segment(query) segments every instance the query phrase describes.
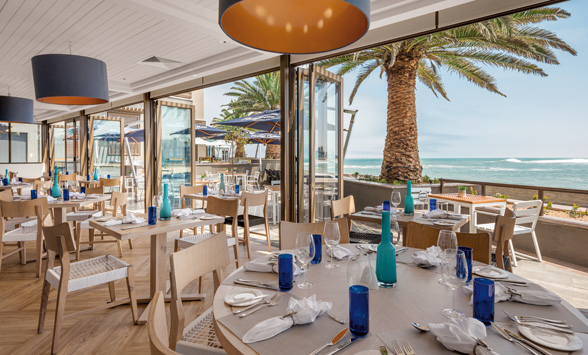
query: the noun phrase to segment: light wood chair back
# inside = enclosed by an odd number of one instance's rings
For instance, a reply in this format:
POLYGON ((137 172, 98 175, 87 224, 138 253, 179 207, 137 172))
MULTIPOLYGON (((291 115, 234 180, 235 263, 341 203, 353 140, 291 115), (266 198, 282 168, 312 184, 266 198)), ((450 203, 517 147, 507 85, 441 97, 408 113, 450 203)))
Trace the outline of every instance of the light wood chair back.
POLYGON ((497 245, 495 253, 497 266, 502 269, 512 272, 512 263, 509 263, 508 270, 504 262, 504 256, 511 259, 515 256, 510 254, 509 242, 513 237, 516 220, 516 216, 513 211, 506 207, 504 215, 498 215, 496 219, 494 230, 493 241, 497 243, 497 245))
POLYGON ((113 178, 109 179, 105 178, 100 178, 100 185, 104 187, 119 187, 119 192, 123 192, 123 177, 118 177, 120 178, 113 178))
POLYGON ((186 208, 185 197, 187 195, 192 194, 203 193, 203 186, 205 185, 196 185, 194 186, 180 186, 180 188, 181 208, 186 208))
POLYGON ((86 190, 86 195, 91 194, 104 194, 104 186, 98 186, 94 187, 86 187, 85 192, 86 190))
POLYGON ((41 181, 42 178, 41 177, 35 178, 24 178, 23 176, 22 181, 24 183, 35 183, 37 181, 41 181))
POLYGON ((182 339, 183 331, 186 325, 184 312, 181 299, 181 292, 187 285, 196 279, 210 272, 213 272, 214 286, 214 293, 218 288, 222 279, 222 269, 230 264, 230 260, 227 245, 227 237, 225 232, 223 231, 191 247, 181 250, 170 255, 170 276, 172 300, 171 301, 171 328, 169 345, 170 343, 174 349, 177 341, 182 339))
POLYGON ((76 181, 76 175, 74 174, 69 175, 63 174, 59 173, 61 174, 58 174, 58 183, 60 184, 65 181, 76 181))
POLYGON ((35 181, 33 184, 33 188, 40 194, 41 191, 45 191, 51 188, 53 184, 52 183, 51 181, 35 181))
POLYGON ((233 217, 233 221, 236 226, 239 204, 239 199, 230 199, 218 198, 210 195, 207 199, 207 207, 206 212, 210 214, 214 214, 220 216, 228 216, 233 217))
MULTIPOLYGON (((287 250, 295 248, 297 233, 323 234, 325 222, 305 223, 300 223, 281 221, 280 224, 280 250, 287 250)), ((349 244, 349 234, 347 218, 340 218, 336 220, 338 222, 340 234, 340 240, 339 244, 349 244)), ((325 244, 324 238, 322 241, 325 244)))
POLYGON ((154 295, 150 303, 148 322, 147 324, 150 343, 151 355, 180 355, 169 348, 169 337, 166 316, 165 310, 164 295, 162 291, 158 291, 154 295))
POLYGON ((118 191, 113 191, 111 197, 110 206, 112 210, 113 217, 116 217, 118 213, 119 208, 120 208, 122 215, 125 216, 127 215, 127 193, 117 192, 118 191))
MULTIPOLYGON (((414 248, 425 249, 431 246, 437 245, 437 241, 440 229, 414 222, 408 222, 406 233, 406 239, 405 246, 414 248)), ((486 232, 480 233, 456 233, 459 246, 469 247, 473 249, 472 259, 474 260, 488 264, 490 263, 490 256, 491 248, 490 235, 486 232)))
POLYGON ((0 191, 0 201, 13 201, 13 194, 12 189, 7 189, 0 191))
POLYGON ((47 198, 43 197, 40 197, 34 200, 12 201, 0 201, 0 215, 6 218, 37 217, 43 219, 48 213, 48 207, 47 198))
POLYGON ((87 178, 86 177, 82 175, 76 174, 75 180, 79 182, 83 182, 87 181, 87 178))
MULTIPOLYGON (((47 226, 43 225, 42 227, 45 239, 45 243, 47 250, 51 251, 60 256, 65 255, 69 252, 75 251, 76 249, 74 238, 74 234, 72 228, 70 224, 66 222, 52 226, 47 226)), ((69 263, 69 257, 65 258, 69 263)))
POLYGON ((243 217, 243 223, 246 247, 247 249, 248 257, 251 258, 250 243, 250 234, 262 235, 266 237, 268 252, 271 252, 271 242, 269 226, 268 207, 268 198, 269 192, 266 189, 262 192, 256 193, 242 191, 241 202, 244 208, 243 217), (252 219, 256 224, 255 220, 262 221, 256 216, 250 214, 250 207, 263 206, 263 221, 265 229, 265 233, 250 231, 251 221, 252 219))
POLYGON ((355 208, 354 197, 351 195, 338 200, 332 201, 331 206, 331 219, 333 220, 340 217, 348 217, 348 229, 351 230, 351 222, 350 215, 356 211, 355 208))
POLYGON ((264 190, 264 191, 259 193, 247 192, 242 192, 241 200, 243 205, 249 207, 264 206, 264 216, 267 212, 268 196, 268 190, 264 190))

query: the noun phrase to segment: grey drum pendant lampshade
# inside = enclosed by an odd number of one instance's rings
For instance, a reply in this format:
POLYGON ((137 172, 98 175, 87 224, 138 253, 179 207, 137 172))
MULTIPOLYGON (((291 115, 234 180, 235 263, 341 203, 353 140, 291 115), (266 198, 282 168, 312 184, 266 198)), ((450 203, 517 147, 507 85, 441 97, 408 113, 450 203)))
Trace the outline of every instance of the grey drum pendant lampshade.
POLYGON ((273 52, 294 54, 315 53, 329 51, 346 46, 358 40, 368 31, 370 18, 370 0, 219 0, 219 25, 228 36, 240 43, 261 50, 273 52))
POLYGON ((9 96, 0 96, 0 122, 29 123, 33 123, 33 101, 29 99, 9 96))
POLYGON ((90 57, 62 54, 44 54, 31 58, 35 91, 37 101, 53 104, 72 105, 88 105, 105 103, 109 101, 107 73, 106 64, 102 61, 90 57))

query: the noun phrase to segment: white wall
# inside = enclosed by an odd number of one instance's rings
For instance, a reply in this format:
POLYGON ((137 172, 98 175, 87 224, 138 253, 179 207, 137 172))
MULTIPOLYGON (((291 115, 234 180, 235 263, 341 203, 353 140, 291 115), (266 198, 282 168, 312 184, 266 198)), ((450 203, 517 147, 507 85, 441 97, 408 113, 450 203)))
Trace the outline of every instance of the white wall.
POLYGON ((33 178, 41 177, 44 169, 44 164, 40 163, 21 164, 15 163, 10 164, 0 164, 0 171, 3 176, 5 169, 7 169, 12 172, 18 172, 18 177, 33 178))

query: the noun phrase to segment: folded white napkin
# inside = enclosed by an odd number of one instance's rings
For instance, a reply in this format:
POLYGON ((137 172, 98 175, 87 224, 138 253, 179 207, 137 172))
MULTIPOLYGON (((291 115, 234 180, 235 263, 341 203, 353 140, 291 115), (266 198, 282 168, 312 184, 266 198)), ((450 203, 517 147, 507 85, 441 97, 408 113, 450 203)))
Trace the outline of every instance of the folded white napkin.
POLYGON ((73 199, 85 199, 86 195, 85 193, 79 193, 73 192, 75 193, 70 193, 70 198, 73 199))
POLYGON ((438 341, 442 343, 447 349, 465 354, 488 355, 499 355, 478 344, 477 339, 485 339, 487 335, 485 327, 483 323, 473 318, 464 318, 462 319, 450 319, 448 322, 439 324, 429 324, 432 333, 436 336, 438 341))
POLYGON ((231 190, 227 191, 222 192, 222 195, 225 196, 237 196, 238 194, 231 190))
POLYGON ((338 245, 333 248, 328 250, 327 251, 327 255, 331 257, 331 249, 333 252, 333 258, 340 261, 346 258, 352 257, 356 254, 355 253, 348 249, 339 245, 338 245))
POLYGON ((443 251, 437 246, 430 246, 426 250, 417 252, 412 255, 413 260, 417 266, 423 267, 427 267, 436 266, 440 265, 442 261, 441 255, 443 251))
POLYGON ((95 199, 101 197, 101 195, 97 194, 90 194, 86 196, 89 199, 95 199))
POLYGON ((323 301, 316 300, 316 295, 299 300, 291 297, 286 311, 296 311, 294 315, 281 319, 281 316, 270 318, 257 324, 246 333, 242 339, 244 343, 253 343, 271 338, 288 329, 296 324, 304 324, 314 322, 317 317, 329 311, 332 307, 332 303, 323 301))
POLYGON ((446 211, 437 209, 424 214, 424 217, 430 219, 445 219, 460 220, 463 218, 459 215, 451 214, 446 211))
POLYGON ((128 214, 130 215, 124 217, 121 219, 114 218, 109 220, 104 223, 104 226, 113 226, 121 224, 137 224, 144 223, 146 220, 142 217, 137 217, 132 213, 128 214))
POLYGON ((196 209, 186 208, 184 209, 173 209, 172 212, 172 216, 175 217, 185 217, 205 213, 204 209, 196 209))
POLYGON ((48 202, 53 202, 57 200, 57 199, 51 196, 47 195, 45 196, 39 196, 42 197, 48 198, 47 199, 48 202))
POLYGON ((381 213, 383 209, 383 207, 382 206, 378 206, 374 207, 368 206, 369 207, 365 207, 364 210, 367 211, 381 213))
MULTIPOLYGON (((521 290, 521 288, 516 288, 516 290, 520 295, 511 293, 507 287, 497 282, 495 284, 495 303, 503 301, 515 301, 517 302, 535 305, 546 306, 555 305, 561 303, 561 298, 551 292, 538 290, 521 290)), ((473 304, 473 285, 468 286, 462 286, 463 290, 466 295, 471 296, 470 304, 473 304)), ((517 286, 513 286, 512 289, 517 286)))
MULTIPOLYGON (((245 263, 243 268, 247 271, 253 272, 278 273, 278 263, 272 264, 268 264, 267 262, 255 261, 245 263)), ((301 268, 294 262, 294 271, 293 275, 296 276, 300 275, 302 272, 301 268)))

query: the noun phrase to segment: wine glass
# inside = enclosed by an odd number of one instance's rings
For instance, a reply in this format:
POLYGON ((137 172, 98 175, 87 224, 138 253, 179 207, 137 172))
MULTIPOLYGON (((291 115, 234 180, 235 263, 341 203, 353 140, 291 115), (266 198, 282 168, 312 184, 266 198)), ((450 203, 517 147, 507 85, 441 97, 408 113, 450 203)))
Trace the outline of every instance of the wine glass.
MULTIPOLYGON (((437 246, 443 251, 447 249, 458 249, 457 238, 455 232, 447 230, 441 230, 438 235, 437 246)), ((447 286, 447 284, 443 278, 439 278, 439 283, 447 286)), ((444 258, 444 254, 441 252, 442 264, 446 262, 444 258)))
POLYGON ((315 251, 314 240, 312 234, 306 233, 298 233, 296 240, 296 248, 295 250, 298 260, 302 263, 302 267, 304 271, 304 281, 297 286, 302 289, 309 289, 313 287, 313 283, 307 281, 307 276, 310 265, 310 261, 314 258, 315 251))
POLYGON ((365 286, 369 288, 370 284, 372 281, 372 271, 371 266, 369 263, 369 256, 366 254, 358 254, 354 257, 349 259, 347 266, 347 278, 350 286, 356 285, 360 285, 365 286))
POLYGON ((391 202, 393 205, 395 209, 396 209, 401 202, 401 196, 400 192, 392 192, 391 198, 391 202))
POLYGON ((393 216, 391 219, 391 238, 393 245, 397 245, 400 239, 400 231, 399 224, 398 224, 396 216, 393 216), (396 241, 393 240, 396 238, 396 241))
POLYGON ((464 317, 463 313, 456 309, 456 290, 465 284, 468 278, 468 270, 466 257, 464 252, 456 249, 448 248, 443 253, 446 261, 442 266, 442 276, 446 283, 452 290, 452 309, 443 309, 442 314, 448 318, 460 318, 464 317))
POLYGON ((339 229, 338 222, 334 221, 327 221, 324 226, 323 237, 327 246, 330 251, 331 257, 329 261, 325 266, 325 267, 330 269, 334 268, 338 268, 340 265, 333 263, 333 259, 334 247, 339 243, 340 239, 340 233, 339 229))
POLYGON ((418 199, 421 204, 422 204, 423 208, 423 213, 426 213, 426 204, 428 200, 428 196, 427 192, 421 191, 418 196, 418 199))

